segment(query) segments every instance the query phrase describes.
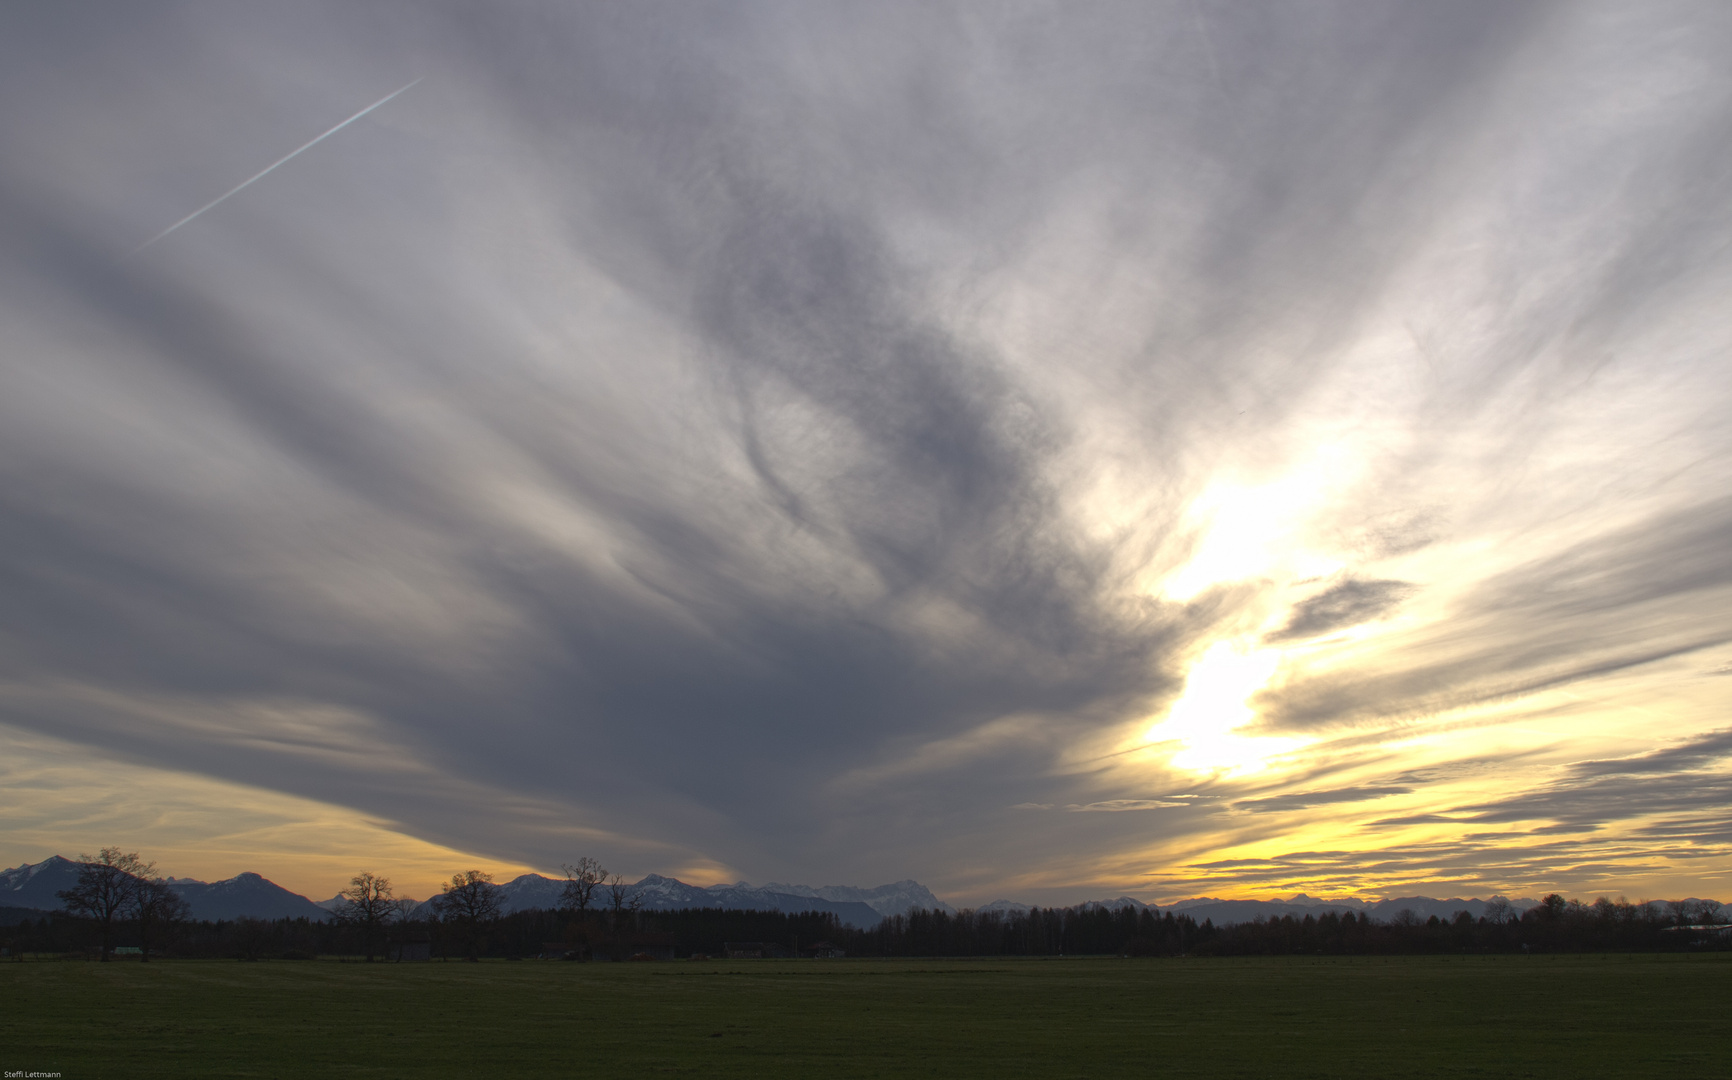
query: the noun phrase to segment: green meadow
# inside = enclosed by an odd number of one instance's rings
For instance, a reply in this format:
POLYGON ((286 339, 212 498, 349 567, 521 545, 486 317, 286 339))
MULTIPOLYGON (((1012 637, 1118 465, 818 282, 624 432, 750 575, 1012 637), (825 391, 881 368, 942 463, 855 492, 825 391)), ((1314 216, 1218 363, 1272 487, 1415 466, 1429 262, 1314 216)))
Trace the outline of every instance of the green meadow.
POLYGON ((0 1065, 7 1071, 57 1072, 65 1078, 244 1077, 484 1077, 572 1075, 597 1069, 709 1077, 1352 1077, 1726 1077, 1732 1074, 1732 954, 1713 955, 974 960, 755 961, 612 964, 489 961, 393 965, 314 961, 41 962, 0 964, 0 1065))

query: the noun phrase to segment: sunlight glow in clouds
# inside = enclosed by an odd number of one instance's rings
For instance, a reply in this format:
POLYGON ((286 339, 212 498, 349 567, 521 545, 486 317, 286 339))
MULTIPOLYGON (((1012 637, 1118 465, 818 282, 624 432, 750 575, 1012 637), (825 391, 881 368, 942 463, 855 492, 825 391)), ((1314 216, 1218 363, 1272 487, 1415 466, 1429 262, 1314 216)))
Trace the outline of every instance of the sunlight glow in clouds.
POLYGON ((1163 596, 1183 603, 1216 586, 1267 578, 1281 584, 1296 579, 1324 577, 1341 569, 1340 561, 1308 550, 1300 543, 1305 526, 1313 516, 1336 505, 1332 497, 1342 478, 1329 469, 1342 455, 1333 446, 1318 452, 1312 463, 1271 482, 1255 485, 1221 482, 1213 484, 1188 508, 1187 517, 1202 534, 1188 561, 1162 583, 1163 596))
POLYGON ((1221 775, 1250 774, 1266 768, 1272 758, 1300 747, 1304 739, 1243 735, 1237 730, 1255 718, 1248 700, 1270 680, 1280 660, 1276 650, 1246 649, 1242 644, 1224 640, 1212 644, 1188 671, 1183 692, 1162 720, 1149 729, 1145 737, 1149 743, 1180 742, 1183 747, 1170 758, 1173 765, 1194 772, 1221 775))
POLYGON ((1252 5, 751 0, 719 6, 525 2, 503 14, 430 4, 150 5, 88 0, 0 6, 0 736, 15 774, 56 779, 6 790, 0 860, 11 865, 115 842, 205 868, 309 877, 326 821, 363 821, 331 858, 327 896, 373 845, 411 877, 461 857, 547 870, 586 852, 619 869, 866 884, 915 876, 951 899, 1050 901, 1323 884, 1336 891, 1450 880, 1461 890, 1711 888, 1732 876, 1732 742, 1721 733, 1732 705, 1732 316, 1732 10, 1722 3, 1252 5), (417 73, 427 80, 130 259, 127 247, 417 73), (227 834, 218 826, 251 790, 269 826, 227 834), (200 825, 120 827, 193 801, 200 825), (113 762, 164 780, 102 784, 113 762))

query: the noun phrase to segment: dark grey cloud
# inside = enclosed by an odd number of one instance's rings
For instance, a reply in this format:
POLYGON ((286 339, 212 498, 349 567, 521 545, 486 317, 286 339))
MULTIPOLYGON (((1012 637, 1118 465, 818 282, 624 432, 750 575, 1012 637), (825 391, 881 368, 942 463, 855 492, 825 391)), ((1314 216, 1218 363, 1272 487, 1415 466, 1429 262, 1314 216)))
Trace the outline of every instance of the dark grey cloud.
POLYGON ((1380 617, 1394 608, 1414 590, 1411 584, 1399 581, 1347 579, 1296 604, 1289 622, 1280 630, 1268 636, 1268 640, 1274 642, 1289 641, 1315 636, 1362 623, 1380 617))
POLYGON ((1621 760, 1583 762, 1568 767, 1556 779, 1502 799, 1465 805, 1448 813, 1385 820, 1382 824, 1403 824, 1418 821, 1451 821, 1469 824, 1550 820, 1561 827, 1577 831, 1591 830, 1606 824, 1670 814, 1710 814, 1718 822, 1732 792, 1732 778, 1722 764, 1732 753, 1732 731, 1720 731, 1653 752, 1621 760))
POLYGON ((1600 776, 1682 772, 1700 769, 1732 756, 1732 728, 1691 739, 1647 753, 1626 758, 1583 762, 1570 767, 1571 776, 1583 779, 1600 776))
MULTIPOLYGON (((1709 333, 1672 308, 1723 270, 1727 85, 1712 62, 1732 33, 1714 7, 1681 7, 1608 26, 1539 5, 872 5, 297 6, 22 4, 0 13, 0 308, 10 329, 0 367, 0 719, 115 754, 347 805, 429 839, 549 866, 589 842, 647 870, 683 851, 766 877, 988 881, 1048 862, 1102 860, 1163 834, 1206 832, 1229 805, 1269 814, 1402 793, 1407 781, 1276 793, 1231 784, 1154 800, 1073 763, 1070 750, 1161 710, 1199 650, 1264 608, 1270 586, 1252 580, 1176 603, 1147 582, 1177 551, 1188 506, 1221 477, 1266 471, 1316 440, 1316 413, 1379 367, 1353 368, 1399 281, 1432 272, 1439 224, 1551 207, 1493 253, 1477 292, 1399 315, 1423 355, 1412 390, 1359 387, 1404 416, 1404 432, 1328 524, 1356 566, 1298 606, 1272 642, 1306 642, 1446 594, 1460 609, 1405 633, 1387 665, 1278 686, 1265 697, 1268 727, 1317 732, 1534 690, 1732 640, 1714 605, 1731 581, 1727 502, 1697 486, 1623 517, 1585 486, 1582 534, 1511 570, 1441 582, 1380 567, 1486 526, 1439 462, 1473 458, 1482 484, 1544 456, 1576 404, 1632 362, 1607 350, 1658 325, 1682 339, 1709 333), (416 89, 136 257, 135 244, 362 106, 418 76, 416 89), (1626 122, 1600 114, 1600 63, 1640 87, 1676 70, 1692 105, 1626 122), (1543 199, 1485 184, 1518 157, 1543 199), (1601 138, 1600 168, 1547 172, 1601 138), (1006 813, 1017 804, 1147 813, 1006 813)), ((1724 430, 1679 411, 1680 436, 1710 471, 1728 452, 1724 430)), ((1710 361, 1659 364, 1655 378, 1723 401, 1710 361)), ((1582 772, 1571 797, 1610 808, 1582 772)), ((1699 768, 1668 757, 1642 776, 1699 768)))
POLYGON ((1302 729, 1427 713, 1564 686, 1716 647, 1732 641, 1732 625, 1722 601, 1732 584, 1732 500, 1717 499, 1596 536, 1478 583, 1449 619, 1421 628, 1401 641, 1381 670, 1323 677, 1278 688, 1266 696, 1265 722, 1275 727, 1302 729))
POLYGON ((1277 812, 1344 803, 1352 803, 1411 793, 1414 789, 1403 786, 1363 786, 1321 791, 1299 792, 1265 798, 1242 800, 1234 804, 1234 808, 1256 812, 1277 812))

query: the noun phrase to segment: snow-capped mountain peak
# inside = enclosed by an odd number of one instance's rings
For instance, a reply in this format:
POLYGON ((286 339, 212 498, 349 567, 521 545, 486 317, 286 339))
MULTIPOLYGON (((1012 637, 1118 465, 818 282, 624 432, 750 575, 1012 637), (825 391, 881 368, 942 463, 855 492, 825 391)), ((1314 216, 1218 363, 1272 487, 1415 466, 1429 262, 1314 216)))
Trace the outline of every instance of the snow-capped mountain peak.
POLYGON ((881 915, 903 914, 915 907, 953 912, 954 908, 938 898, 927 888, 916 881, 909 879, 871 888, 852 886, 830 885, 819 887, 773 883, 763 886, 762 891, 842 902, 864 903, 881 915))

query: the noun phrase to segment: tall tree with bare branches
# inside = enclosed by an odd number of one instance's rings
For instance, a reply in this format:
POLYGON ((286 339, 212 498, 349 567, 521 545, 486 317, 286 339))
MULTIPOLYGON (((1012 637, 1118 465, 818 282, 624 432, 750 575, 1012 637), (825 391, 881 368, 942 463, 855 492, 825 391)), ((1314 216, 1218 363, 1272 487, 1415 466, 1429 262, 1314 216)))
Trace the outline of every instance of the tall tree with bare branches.
POLYGON ((563 868, 566 878, 561 899, 563 908, 577 911, 580 921, 585 920, 598 890, 608 878, 608 873, 595 858, 584 856, 574 864, 565 864, 563 868))
POLYGON ((190 905, 167 881, 159 877, 139 876, 128 912, 138 925, 143 962, 149 962, 152 942, 158 933, 187 918, 190 913, 190 905))
POLYGON ((341 921, 354 925, 360 930, 368 964, 373 962, 377 951, 376 947, 387 924, 398 916, 400 910, 390 880, 369 871, 363 871, 353 876, 348 887, 340 892, 341 902, 334 910, 335 916, 341 921))
POLYGON ((481 928, 499 917, 501 905, 500 888, 493 883, 491 874, 476 870, 470 870, 455 874, 449 883, 445 885, 441 896, 435 899, 435 907, 442 920, 462 926, 465 930, 470 961, 479 961, 481 928))
POLYGON ((134 903, 141 879, 148 877, 154 872, 154 864, 143 862, 137 853, 124 853, 117 847, 104 847, 97 856, 79 855, 80 867, 77 881, 73 888, 56 893, 69 913, 94 919, 101 927, 101 962, 108 962, 112 948, 112 924, 116 917, 124 918, 128 908, 134 903))
POLYGON ((635 915, 641 905, 641 899, 630 893, 630 886, 619 874, 613 874, 607 879, 608 899, 611 916, 611 931, 615 936, 622 932, 626 915, 635 915))

